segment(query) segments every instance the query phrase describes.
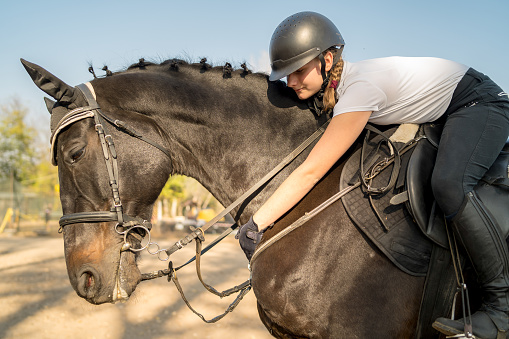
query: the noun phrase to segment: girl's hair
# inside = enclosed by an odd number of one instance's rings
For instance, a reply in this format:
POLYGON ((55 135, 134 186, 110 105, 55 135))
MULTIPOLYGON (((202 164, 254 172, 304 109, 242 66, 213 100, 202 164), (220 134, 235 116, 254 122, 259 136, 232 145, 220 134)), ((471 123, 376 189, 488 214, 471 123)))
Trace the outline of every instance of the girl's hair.
MULTIPOLYGON (((329 81, 324 91, 323 102, 324 108, 323 106, 323 111, 326 112, 333 109, 336 104, 338 99, 337 97, 337 93, 336 89, 338 84, 339 84, 344 65, 344 62, 341 56, 340 59, 334 66, 330 71, 329 81), (331 84, 334 84, 332 88, 331 84)), ((335 47, 331 47, 324 52, 324 56, 328 52, 332 53, 333 57, 335 57, 339 50, 335 47)))

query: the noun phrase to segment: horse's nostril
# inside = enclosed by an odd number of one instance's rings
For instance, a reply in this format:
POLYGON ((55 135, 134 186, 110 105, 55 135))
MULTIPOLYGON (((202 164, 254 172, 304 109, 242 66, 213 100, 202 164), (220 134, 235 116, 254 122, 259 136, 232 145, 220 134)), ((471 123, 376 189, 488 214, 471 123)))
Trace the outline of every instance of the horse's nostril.
POLYGON ((86 280, 86 285, 85 287, 89 290, 92 285, 94 280, 93 276, 90 272, 86 272, 84 273, 86 280))
POLYGON ((78 275, 78 294, 82 297, 89 299, 94 297, 99 288, 99 276, 95 270, 90 267, 88 267, 81 270, 78 275))

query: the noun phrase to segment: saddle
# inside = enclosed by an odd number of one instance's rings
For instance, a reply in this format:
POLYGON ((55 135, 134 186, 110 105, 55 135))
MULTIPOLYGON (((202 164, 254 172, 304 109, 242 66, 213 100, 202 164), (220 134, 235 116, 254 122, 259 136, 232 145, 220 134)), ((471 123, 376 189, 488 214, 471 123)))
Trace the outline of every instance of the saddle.
MULTIPOLYGON (((342 198, 343 204, 348 214, 358 228, 362 230, 393 263, 406 273, 416 276, 426 276, 434 243, 443 248, 448 248, 448 243, 443 214, 434 199, 431 187, 431 177, 443 126, 438 124, 429 123, 418 126, 413 136, 403 139, 396 137, 391 144, 386 140, 396 136, 405 125, 390 129, 366 141, 361 150, 357 150, 346 162, 340 177, 340 190, 359 182, 361 173, 360 168, 361 154, 364 154, 363 167, 366 173, 371 173, 379 163, 391 158, 394 152, 393 147, 404 152, 401 156, 401 164, 397 174, 397 179, 389 189, 380 194, 370 193, 366 185, 361 185, 342 198)), ((475 189, 480 199, 486 204, 499 224, 504 235, 509 234, 509 185, 508 173, 509 159, 509 140, 503 151, 475 189)), ((384 187, 394 176, 394 162, 368 179, 371 187, 384 187)))

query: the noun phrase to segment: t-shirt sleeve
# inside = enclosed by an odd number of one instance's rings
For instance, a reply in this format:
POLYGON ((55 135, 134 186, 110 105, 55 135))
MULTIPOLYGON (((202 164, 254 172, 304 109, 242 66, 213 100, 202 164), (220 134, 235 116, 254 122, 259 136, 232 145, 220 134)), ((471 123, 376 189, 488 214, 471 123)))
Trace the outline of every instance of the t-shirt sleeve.
POLYGON ((333 116, 349 112, 362 111, 378 111, 384 108, 387 102, 387 95, 378 87, 370 82, 360 81, 348 86, 339 93, 339 99, 334 108, 333 112, 333 116))

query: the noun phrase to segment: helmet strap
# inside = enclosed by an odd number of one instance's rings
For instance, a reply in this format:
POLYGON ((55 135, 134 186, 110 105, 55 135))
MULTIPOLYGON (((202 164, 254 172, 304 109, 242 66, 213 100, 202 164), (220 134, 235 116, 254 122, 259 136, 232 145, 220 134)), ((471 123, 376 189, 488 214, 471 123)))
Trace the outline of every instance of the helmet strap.
POLYGON ((321 72, 322 78, 325 82, 326 76, 326 72, 325 67, 326 69, 326 63, 324 57, 322 53, 319 54, 319 58, 321 65, 321 72))
MULTIPOLYGON (((330 70, 328 74, 325 69, 326 67, 326 63, 324 57, 322 53, 321 52, 318 56, 321 64, 321 73, 323 81, 322 88, 323 91, 326 87, 328 83, 330 75, 330 70)), ((331 69, 332 70, 340 60, 344 46, 345 45, 342 45, 336 54, 333 59, 331 69)))
MULTIPOLYGON (((322 53, 319 54, 319 59, 321 63, 321 73, 323 81, 322 85, 319 91, 312 97, 308 101, 308 106, 313 113, 319 117, 322 113, 323 107, 323 100, 324 92, 329 82, 330 76, 330 72, 327 73, 325 69, 326 63, 324 57, 322 53)), ((332 70, 340 60, 344 46, 341 46, 339 50, 334 57, 333 62, 331 69, 332 70)))

